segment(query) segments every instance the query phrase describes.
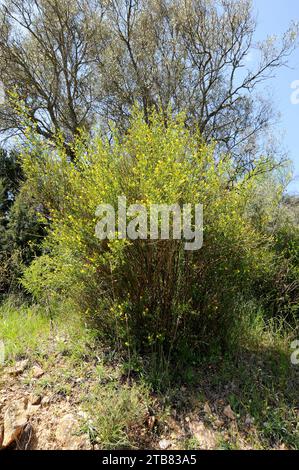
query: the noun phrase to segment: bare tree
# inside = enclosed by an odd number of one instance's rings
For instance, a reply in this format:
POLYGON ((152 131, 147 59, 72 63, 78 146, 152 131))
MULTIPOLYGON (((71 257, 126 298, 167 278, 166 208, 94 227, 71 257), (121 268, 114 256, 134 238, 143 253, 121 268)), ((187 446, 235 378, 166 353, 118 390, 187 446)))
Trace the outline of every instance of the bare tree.
POLYGON ((152 107, 161 107, 165 112, 170 105, 173 112, 186 111, 186 126, 198 126, 205 138, 218 142, 219 155, 223 152, 234 157, 237 175, 253 167, 256 156, 260 152, 272 158, 274 149, 273 141, 267 139, 271 127, 276 117, 270 101, 262 92, 261 85, 275 73, 276 69, 287 63, 288 57, 296 45, 298 26, 292 24, 280 42, 268 37, 263 43, 254 44, 253 37, 256 25, 250 0, 140 0, 110 0, 110 16, 116 37, 111 44, 110 63, 112 58, 115 81, 106 83, 107 92, 111 97, 108 103, 110 117, 118 123, 125 122, 133 101, 140 102, 146 118, 152 107), (248 56, 254 51, 256 59, 254 69, 249 68, 248 56))
MULTIPOLYGON (((186 126, 198 127, 207 141, 214 140, 218 143, 218 158, 228 155, 233 156, 237 175, 252 168, 257 155, 262 153, 270 159, 276 151, 272 141, 266 140, 275 118, 270 101, 263 95, 262 84, 275 73, 276 69, 285 64, 296 43, 298 28, 293 24, 280 41, 270 38, 260 44, 254 44, 253 38, 256 25, 250 0, 6 0, 1 9, 0 48, 0 74, 6 90, 12 90, 25 101, 40 134, 51 139, 59 129, 64 133, 66 141, 70 141, 79 129, 90 129, 96 122, 107 128, 111 120, 125 132, 133 103, 139 103, 147 120, 152 108, 162 109, 166 120, 169 106, 174 114, 182 111, 186 113, 186 126), (252 66, 247 59, 253 50, 255 58, 252 66)), ((12 109, 8 98, 6 106, 0 106, 0 124, 3 132, 22 130, 22 123, 12 109)))
POLYGON ((89 129, 94 121, 98 104, 101 99, 97 83, 97 60, 100 51, 97 45, 104 47, 105 41, 105 33, 102 24, 102 12, 97 3, 90 0, 9 0, 2 7, 0 38, 0 75, 6 91, 6 105, 0 107, 1 131, 12 133, 22 131, 22 123, 14 108, 10 93, 16 94, 18 98, 23 100, 35 125, 38 132, 47 139, 52 139, 58 131, 64 134, 66 142, 69 142, 80 128, 89 129))

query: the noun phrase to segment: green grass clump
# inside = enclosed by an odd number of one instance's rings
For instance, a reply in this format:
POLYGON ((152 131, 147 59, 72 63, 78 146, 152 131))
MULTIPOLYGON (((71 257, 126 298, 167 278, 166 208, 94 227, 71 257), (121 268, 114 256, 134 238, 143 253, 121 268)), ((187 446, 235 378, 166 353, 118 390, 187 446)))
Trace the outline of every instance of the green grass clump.
POLYGON ((73 310, 71 305, 66 302, 49 315, 44 306, 32 305, 20 305, 13 299, 9 299, 0 306, 0 340, 4 342, 5 358, 5 362, 9 362, 24 357, 31 357, 47 355, 54 353, 60 353, 69 356, 76 361, 80 361, 83 356, 89 353, 89 349, 94 346, 95 338, 95 332, 87 327, 76 312, 73 310))
POLYGON ((5 361, 11 361, 33 353, 42 352, 45 348, 45 344, 50 339, 51 329, 50 319, 42 312, 40 308, 23 306, 19 307, 9 301, 0 306, 0 340, 4 342, 5 356, 5 361))
POLYGON ((112 381, 106 385, 100 384, 95 386, 86 399, 84 406, 88 414, 92 418, 85 422, 82 427, 82 431, 87 432, 92 442, 97 444, 103 449, 114 449, 135 448, 135 442, 139 439, 139 435, 134 436, 134 429, 140 429, 145 419, 147 408, 148 391, 140 385, 135 384, 132 386, 124 385, 120 385, 112 381))

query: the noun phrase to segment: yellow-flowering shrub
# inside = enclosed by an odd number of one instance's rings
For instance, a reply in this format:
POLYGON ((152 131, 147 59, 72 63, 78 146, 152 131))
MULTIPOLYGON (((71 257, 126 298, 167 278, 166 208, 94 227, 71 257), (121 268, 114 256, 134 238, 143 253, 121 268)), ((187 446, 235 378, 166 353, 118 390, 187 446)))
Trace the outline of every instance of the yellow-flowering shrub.
POLYGON ((121 137, 114 130, 108 142, 98 134, 88 141, 83 135, 74 148, 76 158, 71 163, 59 141, 56 148, 47 148, 43 142, 31 136, 30 151, 23 154, 23 166, 27 176, 27 184, 43 208, 44 217, 50 226, 45 245, 45 257, 35 261, 24 274, 23 283, 28 290, 42 297, 48 289, 60 296, 71 296, 85 314, 97 322, 102 333, 117 341, 140 347, 161 345, 169 349, 182 341, 193 346, 204 345, 216 340, 224 344, 236 319, 236 304, 240 297, 250 297, 253 284, 269 264, 268 239, 255 229, 245 211, 254 187, 254 178, 244 178, 231 186, 229 182, 233 167, 228 157, 216 162, 213 145, 206 145, 198 134, 192 134, 185 128, 183 116, 168 120, 167 126, 159 114, 153 113, 149 124, 145 123, 141 114, 136 110, 127 134, 121 137), (153 204, 203 204, 204 219, 203 246, 200 250, 185 251, 183 240, 131 240, 127 239, 99 240, 95 235, 96 211, 99 204, 110 204, 117 208, 118 196, 126 196, 128 205, 137 203, 149 208, 153 204))

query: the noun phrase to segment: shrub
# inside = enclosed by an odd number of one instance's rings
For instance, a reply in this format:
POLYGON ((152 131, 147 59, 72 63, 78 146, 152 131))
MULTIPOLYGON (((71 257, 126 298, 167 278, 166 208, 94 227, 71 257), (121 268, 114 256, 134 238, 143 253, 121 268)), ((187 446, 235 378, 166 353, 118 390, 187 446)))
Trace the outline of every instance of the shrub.
POLYGON ((146 388, 139 385, 133 384, 132 386, 124 385, 121 388, 112 382, 107 384, 98 384, 92 388, 84 404, 84 408, 93 418, 88 420, 83 424, 82 429, 89 434, 91 441, 98 444, 103 449, 126 449, 134 447, 137 432, 140 439, 140 430, 144 425, 147 413, 148 392, 146 388))
POLYGON ((89 143, 83 136, 74 147, 75 161, 70 162, 62 146, 58 144, 55 153, 35 137, 31 138, 30 152, 23 154, 23 166, 28 186, 35 191, 37 200, 42 202, 51 220, 50 230, 44 248, 47 254, 35 262, 25 273, 23 283, 29 292, 42 296, 45 289, 49 288, 58 295, 68 295, 76 300, 81 310, 95 321, 106 336, 130 346, 169 350, 181 343, 197 348, 216 342, 225 346, 229 340, 239 297, 251 299, 254 282, 267 271, 272 256, 268 249, 271 237, 257 229, 245 211, 254 191, 255 179, 253 174, 238 181, 233 186, 229 184, 232 164, 228 156, 217 162, 213 146, 205 144, 198 133, 191 134, 185 127, 183 116, 169 120, 166 127, 164 118, 154 112, 148 125, 136 110, 127 134, 122 138, 113 130, 110 143, 97 134, 89 143), (195 251, 185 251, 183 240, 98 240, 95 235, 97 205, 104 203, 117 207, 118 196, 126 196, 128 204, 142 204, 148 209, 151 204, 202 203, 204 208, 204 244, 202 249, 195 251))
POLYGON ((273 284, 268 288, 267 298, 270 311, 273 315, 279 315, 285 317, 290 322, 298 326, 299 302, 299 227, 287 220, 279 227, 275 233, 274 243, 275 257, 275 266, 273 284))
POLYGON ((277 175, 266 174, 257 178, 256 183, 247 212, 255 226, 266 235, 270 236, 273 255, 271 262, 268 267, 267 273, 262 279, 258 278, 255 284, 255 291, 262 299, 268 317, 278 317, 287 319, 289 323, 296 327, 299 309, 299 237, 298 198, 283 194, 283 188, 287 187, 288 179, 284 177, 282 170, 279 177, 287 180, 279 186, 277 182, 277 175))
POLYGON ((17 304, 11 296, 0 307, 0 340, 4 341, 5 351, 5 360, 8 361, 25 357, 29 354, 34 354, 38 352, 42 353, 46 344, 51 336, 51 331, 50 320, 36 306, 28 307, 24 304, 20 306, 19 301, 17 304))
POLYGON ((27 189, 23 192, 22 185, 24 176, 18 154, 14 151, 8 153, 0 149, 0 297, 4 296, 10 293, 19 291, 20 286, 19 281, 23 267, 29 264, 36 255, 40 254, 40 243, 44 235, 44 230, 43 225, 39 223, 36 206, 33 202, 27 189))

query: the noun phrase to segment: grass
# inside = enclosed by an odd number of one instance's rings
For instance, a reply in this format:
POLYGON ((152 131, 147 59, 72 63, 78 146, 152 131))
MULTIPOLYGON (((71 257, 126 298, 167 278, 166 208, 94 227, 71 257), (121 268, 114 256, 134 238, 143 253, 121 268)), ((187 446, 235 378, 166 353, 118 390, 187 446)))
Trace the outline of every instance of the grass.
MULTIPOLYGON (((0 307, 0 337, 3 341, 5 346, 5 365, 10 365, 22 358, 29 358, 31 363, 38 362, 46 373, 34 385, 34 392, 39 395, 50 395, 53 402, 67 398, 76 402, 86 413, 87 419, 82 419, 81 431, 89 435, 91 443, 101 448, 129 448, 136 447, 136 443, 140 441, 140 430, 146 417, 149 391, 143 384, 123 384, 124 368, 113 356, 110 351, 105 351, 97 341, 95 332, 87 327, 74 313, 69 305, 65 304, 63 311, 50 320, 41 307, 20 305, 11 300, 0 307)), ((32 377, 29 370, 27 374, 23 379, 24 384, 32 389, 32 377)))
POLYGON ((13 299, 6 302, 0 306, 0 340, 4 342, 6 363, 24 357, 41 357, 51 352, 51 344, 55 349, 55 351, 66 355, 70 355, 75 359, 80 359, 81 356, 88 353, 88 348, 93 348, 96 333, 92 330, 86 327, 78 315, 72 309, 71 305, 65 304, 63 314, 59 312, 53 320, 46 314, 43 306, 20 304, 13 299))
POLYGON ((297 389, 298 371, 290 364, 289 355, 282 356, 271 351, 245 352, 237 358, 225 358, 215 370, 211 378, 212 386, 217 387, 221 392, 221 397, 227 401, 237 416, 239 428, 246 433, 251 432, 246 427, 246 417, 250 417, 254 424, 253 428, 256 433, 256 444, 268 449, 274 445, 278 446, 284 443, 288 448, 299 449, 299 430, 297 412, 297 389))
MULTIPOLYGON (((279 448, 283 445, 291 449, 299 449, 298 402, 298 386, 299 368, 291 364, 289 347, 291 339, 281 325, 256 322, 256 327, 251 329, 254 339, 248 337, 234 354, 222 354, 217 351, 199 356, 189 351, 172 363, 166 364, 156 356, 141 358, 133 354, 128 358, 103 346, 97 339, 96 332, 86 326, 72 308, 71 304, 63 304, 52 322, 41 307, 21 305, 9 300, 0 307, 0 337, 5 343, 6 366, 23 357, 29 358, 31 363, 37 362, 45 369, 45 375, 34 384, 36 393, 49 394, 56 400, 69 400, 85 412, 80 424, 82 433, 88 434, 91 443, 99 448, 107 449, 126 448, 156 448, 160 438, 168 438, 172 434, 169 417, 175 415, 176 424, 183 429, 186 417, 204 422, 205 426, 217 435, 216 448, 223 449, 253 448, 260 449, 279 448), (229 404, 237 419, 233 422, 224 416, 223 408, 229 404), (146 423, 149 415, 155 416, 156 422, 154 429, 150 429, 146 423), (203 412, 206 402, 210 407, 210 412, 203 412)), ((177 447, 184 449, 200 448, 197 438, 188 431, 177 439, 177 447)), ((29 372, 23 384, 33 387, 29 372)))
POLYGON ((84 401, 84 408, 89 416, 95 416, 92 420, 87 420, 83 425, 83 430, 88 432, 94 443, 98 443, 102 449, 118 449, 135 447, 139 438, 138 434, 134 435, 134 429, 141 429, 147 412, 147 407, 148 391, 139 385, 128 386, 127 384, 119 386, 119 383, 113 381, 103 386, 97 383, 90 391, 89 395, 84 401))
POLYGON ((14 306, 11 302, 7 302, 0 308, 0 339, 3 341, 5 349, 5 357, 6 361, 11 361, 22 357, 32 353, 41 353, 45 348, 45 344, 49 341, 51 330, 50 320, 36 307, 26 307, 22 306, 18 307, 14 306))

